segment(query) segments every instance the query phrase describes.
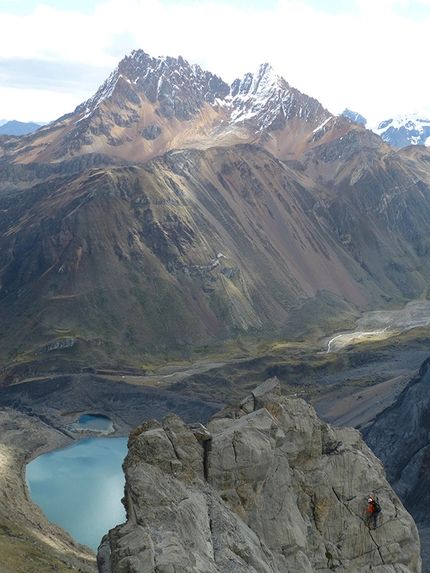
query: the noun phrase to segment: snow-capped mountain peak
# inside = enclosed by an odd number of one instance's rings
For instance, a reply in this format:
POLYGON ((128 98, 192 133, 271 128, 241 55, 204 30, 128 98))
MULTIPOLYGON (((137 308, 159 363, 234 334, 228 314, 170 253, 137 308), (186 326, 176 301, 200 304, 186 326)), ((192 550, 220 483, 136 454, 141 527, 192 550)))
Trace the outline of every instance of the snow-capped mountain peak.
POLYGON ((230 87, 217 76, 203 70, 197 65, 191 65, 180 56, 176 58, 170 57, 151 57, 142 50, 136 50, 129 56, 125 57, 93 96, 76 109, 74 113, 84 111, 84 119, 90 115, 107 99, 114 94, 119 83, 123 82, 129 85, 125 92, 126 100, 137 105, 141 104, 139 94, 143 94, 151 103, 160 102, 160 115, 170 119, 175 116, 179 119, 190 119, 193 115, 205 102, 214 103, 216 98, 224 98, 230 93, 230 87))
POLYGON ((78 112, 84 111, 84 116, 77 121, 84 119, 93 113, 100 105, 100 104, 112 94, 115 88, 120 76, 118 69, 117 67, 109 76, 104 82, 94 95, 85 102, 76 108, 75 113, 80 113, 78 112))
POLYGON ((376 133, 382 137, 382 139, 395 147, 404 147, 410 145, 421 145, 430 146, 430 110, 425 110, 405 115, 396 115, 389 119, 383 121, 376 127, 371 129, 376 133))
POLYGON ((241 79, 236 79, 232 84, 229 100, 233 109, 231 116, 232 121, 239 122, 254 123, 258 130, 270 130, 282 129, 286 120, 296 116, 301 119, 308 120, 310 116, 315 114, 319 115, 319 121, 323 121, 332 116, 317 101, 305 95, 293 88, 280 76, 276 74, 274 70, 269 64, 265 63, 260 66, 256 73, 248 73, 241 79))
POLYGON ((218 76, 204 70, 197 64, 191 65, 182 57, 153 57, 138 49, 124 58, 92 97, 79 106, 74 111, 53 124, 50 129, 60 133, 56 147, 47 148, 42 139, 39 148, 33 144, 32 157, 40 154, 44 160, 51 155, 57 159, 86 152, 110 154, 131 161, 145 161, 174 147, 197 147, 201 148, 238 143, 262 143, 270 148, 270 152, 282 156, 316 143, 331 129, 327 122, 333 116, 315 99, 292 87, 265 62, 255 72, 246 74, 229 85, 218 76))
POLYGON ((269 64, 266 63, 261 65, 256 73, 246 73, 242 79, 236 79, 231 86, 231 97, 234 98, 237 96, 245 98, 251 95, 263 98, 272 92, 280 80, 280 79, 275 73, 273 69, 269 64))

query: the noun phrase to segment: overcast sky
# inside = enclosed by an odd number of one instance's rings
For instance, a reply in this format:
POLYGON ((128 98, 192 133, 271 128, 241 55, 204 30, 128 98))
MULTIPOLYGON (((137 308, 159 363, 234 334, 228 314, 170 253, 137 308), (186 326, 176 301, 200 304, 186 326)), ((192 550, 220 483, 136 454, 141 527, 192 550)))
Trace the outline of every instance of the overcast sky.
POLYGON ((0 0, 0 119, 48 122, 74 110, 76 106, 90 97, 123 57, 139 47, 152 56, 182 56, 230 82, 267 61, 292 86, 317 99, 334 114, 341 113, 345 107, 363 114, 371 125, 397 114, 403 114, 430 108, 430 76, 427 60, 430 35, 430 0, 95 0, 0 0))

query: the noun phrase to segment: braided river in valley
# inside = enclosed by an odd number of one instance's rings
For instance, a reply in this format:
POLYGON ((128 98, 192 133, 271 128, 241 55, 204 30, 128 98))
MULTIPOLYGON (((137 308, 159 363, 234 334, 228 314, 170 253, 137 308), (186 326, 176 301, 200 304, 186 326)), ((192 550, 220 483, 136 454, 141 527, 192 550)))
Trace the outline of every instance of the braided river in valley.
POLYGON ((328 352, 334 352, 340 350, 346 346, 364 340, 387 338, 404 331, 419 327, 430 326, 430 301, 417 301, 409 303, 402 309, 365 312, 362 318, 357 321, 357 326, 361 329, 350 332, 340 333, 333 337, 327 338, 324 342, 328 352))

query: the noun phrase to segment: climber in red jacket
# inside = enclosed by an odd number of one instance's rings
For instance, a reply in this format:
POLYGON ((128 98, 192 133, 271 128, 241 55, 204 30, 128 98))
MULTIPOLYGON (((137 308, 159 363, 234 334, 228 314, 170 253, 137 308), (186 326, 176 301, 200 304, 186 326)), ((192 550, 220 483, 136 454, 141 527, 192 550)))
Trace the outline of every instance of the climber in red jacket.
POLYGON ((369 495, 367 500, 369 505, 369 506, 366 512, 369 516, 367 525, 370 527, 370 523, 373 516, 373 528, 376 529, 377 524, 377 520, 381 511, 381 508, 379 503, 377 499, 373 496, 369 495))

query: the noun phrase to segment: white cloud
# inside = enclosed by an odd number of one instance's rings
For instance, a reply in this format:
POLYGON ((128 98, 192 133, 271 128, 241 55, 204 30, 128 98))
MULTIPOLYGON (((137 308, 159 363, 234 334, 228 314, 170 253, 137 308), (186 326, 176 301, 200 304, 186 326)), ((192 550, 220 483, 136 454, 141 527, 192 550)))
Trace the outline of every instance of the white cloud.
POLYGON ((9 120, 14 119, 22 121, 48 122, 74 110, 79 101, 84 101, 88 96, 81 93, 81 99, 74 94, 48 91, 39 89, 30 89, 0 88, 0 115, 4 114, 5 118, 9 120), (7 110, 15 110, 11 114, 7 110))
MULTIPOLYGON (((34 90, 25 107, 20 104, 26 97, 7 98, 5 88, 0 88, 0 116, 25 120, 29 118, 43 120, 54 119, 61 100, 63 106, 71 105, 58 115, 69 111, 95 92, 101 82, 99 75, 87 72, 99 66, 103 72, 114 68, 122 57, 138 47, 154 56, 163 55, 182 56, 192 63, 196 63, 229 81, 257 68, 259 64, 267 61, 293 86, 318 99, 335 114, 347 106, 363 114, 372 122, 429 105, 429 81, 422 63, 430 31, 430 21, 424 18, 419 21, 403 16, 415 4, 430 4, 430 0, 357 0, 359 12, 347 14, 329 14, 311 8, 301 0, 279 0, 276 8, 263 11, 237 9, 232 5, 201 1, 186 5, 176 4, 164 5, 158 0, 110 0, 95 5, 94 15, 63 12, 41 5, 30 15, 21 17, 0 13, 2 32, 0 39, 0 85, 18 85, 19 81, 12 82, 10 75, 2 77, 2 70, 6 68, 12 73, 7 64, 17 58, 31 67, 38 58, 58 65, 58 88, 62 95, 54 94, 51 105, 47 82, 51 91, 55 90, 55 73, 52 67, 48 78, 29 73, 28 89, 34 90), (77 89, 76 67, 68 69, 63 62, 82 64, 82 80, 77 89), (66 74, 72 74, 69 83, 71 92, 66 94, 66 74), (38 89, 44 89, 44 97, 35 99, 38 89)), ((16 73, 25 78, 25 70, 22 65, 16 73)))

